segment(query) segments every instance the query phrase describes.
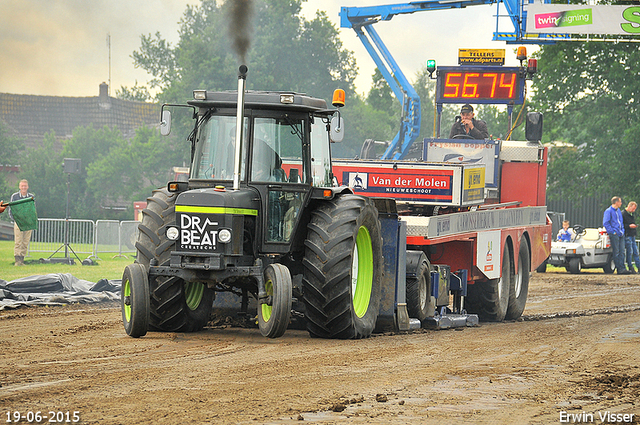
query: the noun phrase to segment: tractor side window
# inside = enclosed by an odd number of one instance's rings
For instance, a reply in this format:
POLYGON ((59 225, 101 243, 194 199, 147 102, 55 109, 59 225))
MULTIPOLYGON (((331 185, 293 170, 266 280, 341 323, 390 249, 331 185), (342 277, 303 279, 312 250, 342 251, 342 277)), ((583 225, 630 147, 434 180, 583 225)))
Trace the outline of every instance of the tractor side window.
MULTIPOLYGON (((254 118, 253 137, 253 147, 251 169, 251 180, 258 182, 274 182, 305 183, 305 174, 303 170, 303 151, 304 133, 306 124, 304 119, 288 116, 282 117, 258 117, 254 118)), ((289 242, 302 205, 305 191, 298 191, 290 186, 283 190, 282 185, 276 185, 268 188, 266 240, 270 242, 289 242)))
POLYGON ((286 117, 282 118, 255 118, 254 125, 254 136, 251 177, 252 181, 274 182, 292 182, 297 183, 304 179, 302 171, 302 151, 304 123, 303 119, 286 117))
POLYGON ((331 163, 329 147, 329 136, 326 125, 320 117, 315 117, 314 121, 311 125, 311 170, 313 186, 318 187, 328 187, 332 186, 331 175, 331 163))
MULTIPOLYGON (((191 178, 198 179, 227 180, 233 180, 235 147, 236 123, 236 116, 229 116, 213 115, 199 129, 198 139, 191 178)), ((248 119, 245 117, 244 141, 242 158, 246 158, 246 154, 248 126, 248 119)), ((246 161, 242 160, 241 180, 245 179, 245 165, 246 161)))
POLYGON ((292 236, 292 232, 296 222, 298 214, 303 203, 304 196, 304 192, 300 192, 276 190, 269 190, 268 195, 269 199, 267 215, 268 224, 267 229, 267 240, 270 242, 288 242, 292 236))

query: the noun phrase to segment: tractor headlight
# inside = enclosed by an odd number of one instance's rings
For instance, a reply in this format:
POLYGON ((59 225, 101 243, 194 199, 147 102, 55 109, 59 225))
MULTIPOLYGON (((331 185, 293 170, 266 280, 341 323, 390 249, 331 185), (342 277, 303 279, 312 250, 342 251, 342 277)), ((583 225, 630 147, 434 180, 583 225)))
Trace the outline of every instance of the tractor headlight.
POLYGON ((226 229, 223 229, 219 231, 218 236, 218 240, 222 243, 227 243, 231 241, 231 234, 230 230, 226 229))
POLYGON ((567 255, 574 254, 576 254, 576 249, 567 249, 566 252, 567 255))
POLYGON ((166 235, 169 240, 177 240, 179 236, 179 230, 175 227, 171 226, 173 227, 168 227, 166 231, 166 235))

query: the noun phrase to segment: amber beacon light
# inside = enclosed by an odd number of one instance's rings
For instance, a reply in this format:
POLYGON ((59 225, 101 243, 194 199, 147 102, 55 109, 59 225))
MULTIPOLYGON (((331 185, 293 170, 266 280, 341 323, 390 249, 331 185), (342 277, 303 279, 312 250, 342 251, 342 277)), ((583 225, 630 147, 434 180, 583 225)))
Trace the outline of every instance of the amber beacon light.
POLYGON ((332 105, 336 107, 341 107, 345 106, 345 91, 342 89, 336 89, 333 94, 332 105))

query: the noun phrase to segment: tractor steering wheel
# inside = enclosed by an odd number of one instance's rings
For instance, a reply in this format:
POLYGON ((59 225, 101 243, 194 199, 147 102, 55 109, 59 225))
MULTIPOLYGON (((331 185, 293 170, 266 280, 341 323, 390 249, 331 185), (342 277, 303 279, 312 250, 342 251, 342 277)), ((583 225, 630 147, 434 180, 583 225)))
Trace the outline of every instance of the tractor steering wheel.
POLYGON ((473 137, 467 134, 458 134, 453 136, 453 139, 463 138, 466 139, 474 139, 473 137))

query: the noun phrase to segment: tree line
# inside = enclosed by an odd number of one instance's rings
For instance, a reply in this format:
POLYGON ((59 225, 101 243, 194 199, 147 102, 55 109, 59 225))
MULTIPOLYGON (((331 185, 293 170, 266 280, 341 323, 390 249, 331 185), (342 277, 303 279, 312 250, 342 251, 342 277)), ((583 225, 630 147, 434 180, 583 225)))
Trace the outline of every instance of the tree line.
MULTIPOLYGON (((639 82, 636 77, 639 51, 633 43, 564 42, 543 46, 536 54, 540 68, 531 86, 531 101, 521 108, 543 112, 545 131, 543 142, 553 142, 548 173, 549 197, 576 198, 608 188, 624 197, 638 196, 640 181, 638 167, 634 167, 640 133, 639 82)), ((21 166, 20 178, 27 178, 36 197, 40 217, 60 218, 65 216, 67 183, 62 167, 64 157, 81 158, 82 174, 69 176, 71 218, 106 219, 131 219, 133 201, 144 200, 154 188, 163 186, 171 177, 171 168, 189 163, 189 146, 185 139, 194 125, 186 112, 182 117, 177 113, 172 137, 161 137, 155 129, 139 128, 132 139, 125 139, 117 128, 78 127, 59 154, 52 153, 55 134, 47 134, 40 147, 28 150, 0 124, 0 163, 12 163, 17 156, 21 166)), ((390 141, 398 130, 401 107, 378 70, 373 76, 373 82, 366 95, 357 94, 354 83, 358 70, 353 53, 343 47, 336 28, 322 11, 309 20, 300 15, 302 0, 254 0, 250 41, 246 54, 249 70, 246 88, 295 91, 330 100, 334 88, 345 89, 348 101, 342 112, 348 127, 345 142, 333 146, 334 157, 356 158, 365 139, 390 141)), ((135 65, 147 71, 151 78, 147 86, 120 87, 115 96, 123 99, 164 103, 182 103, 191 98, 193 89, 232 90, 236 88, 239 60, 233 49, 228 14, 229 2, 201 0, 199 4, 187 6, 180 23, 179 41, 173 46, 158 33, 141 36, 141 47, 131 55, 135 65)), ((419 139, 433 137, 435 84, 424 67, 416 72, 412 82, 422 101, 422 123, 419 139)), ((485 120, 494 138, 505 138, 508 132, 506 111, 494 106, 479 106, 475 114, 485 120)), ((456 106, 445 107, 442 118, 442 136, 447 136, 449 126, 460 108, 456 106)), ((4 175, 0 177, 0 192, 6 200, 16 189, 7 187, 4 175)), ((524 138, 523 126, 519 126, 512 139, 524 138)), ((518 117, 519 106, 513 112, 518 117)))

